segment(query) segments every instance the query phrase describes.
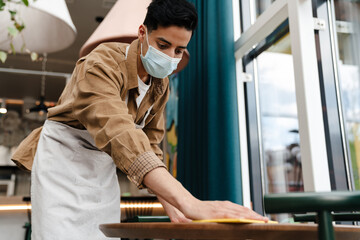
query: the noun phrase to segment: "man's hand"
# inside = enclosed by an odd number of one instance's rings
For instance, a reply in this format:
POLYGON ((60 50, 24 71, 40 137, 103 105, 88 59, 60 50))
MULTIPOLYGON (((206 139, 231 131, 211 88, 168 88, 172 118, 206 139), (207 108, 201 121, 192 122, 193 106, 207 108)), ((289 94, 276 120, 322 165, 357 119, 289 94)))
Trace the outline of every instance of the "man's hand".
POLYGON ((171 221, 171 222, 178 223, 186 223, 191 222, 191 219, 186 218, 183 213, 173 206, 167 202, 162 198, 158 196, 158 199, 163 206, 165 210, 171 221))
POLYGON ((226 201, 200 201, 193 196, 174 178, 170 174, 165 168, 156 168, 145 175, 143 183, 157 195, 160 201, 162 201, 164 207, 169 216, 172 221, 187 221, 186 219, 198 220, 203 219, 234 218, 244 218, 257 220, 268 221, 268 218, 264 217, 249 209, 240 205, 226 201), (166 206, 167 202, 170 206, 166 206))
POLYGON ((218 219, 229 218, 240 219, 238 218, 247 219, 251 219, 265 221, 267 222, 269 219, 255 212, 250 209, 240 205, 233 203, 229 201, 204 201, 196 200, 198 201, 189 205, 184 208, 184 212, 185 216, 191 219, 218 219))

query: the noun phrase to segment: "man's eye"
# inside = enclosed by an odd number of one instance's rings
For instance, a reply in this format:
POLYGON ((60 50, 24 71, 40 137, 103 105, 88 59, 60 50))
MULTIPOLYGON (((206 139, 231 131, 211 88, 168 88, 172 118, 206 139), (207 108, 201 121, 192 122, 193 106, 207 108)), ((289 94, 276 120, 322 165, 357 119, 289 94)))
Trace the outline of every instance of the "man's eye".
POLYGON ((175 52, 177 55, 181 54, 185 51, 182 49, 176 49, 175 52))
POLYGON ((167 47, 167 45, 159 43, 158 42, 158 47, 161 49, 166 49, 167 47))

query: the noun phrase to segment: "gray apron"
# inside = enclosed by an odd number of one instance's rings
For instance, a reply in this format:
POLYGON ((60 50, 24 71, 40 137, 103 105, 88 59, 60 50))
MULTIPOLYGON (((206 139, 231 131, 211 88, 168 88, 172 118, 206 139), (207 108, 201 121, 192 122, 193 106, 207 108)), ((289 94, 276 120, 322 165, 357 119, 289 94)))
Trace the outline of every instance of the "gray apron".
POLYGON ((54 239, 65 240, 90 240, 107 239, 99 229, 99 224, 120 222, 120 189, 116 172, 116 167, 110 156, 96 148, 93 140, 87 130, 79 130, 58 122, 47 120, 43 127, 33 165, 31 178, 32 222, 32 240, 50 240, 54 239))
MULTIPOLYGON (((43 127, 40 138, 32 169, 31 182, 32 224, 32 240, 99 240, 107 239, 99 229, 99 224, 120 222, 120 188, 116 172, 116 167, 111 157, 105 153, 97 149, 93 140, 87 130, 79 130, 58 122, 47 120, 43 127)), ((135 124, 136 129, 141 129, 145 126, 145 122, 153 106, 152 104, 140 125, 135 124)), ((124 101, 128 104, 128 92, 124 101)), ((126 57, 129 48, 126 48, 126 57)))

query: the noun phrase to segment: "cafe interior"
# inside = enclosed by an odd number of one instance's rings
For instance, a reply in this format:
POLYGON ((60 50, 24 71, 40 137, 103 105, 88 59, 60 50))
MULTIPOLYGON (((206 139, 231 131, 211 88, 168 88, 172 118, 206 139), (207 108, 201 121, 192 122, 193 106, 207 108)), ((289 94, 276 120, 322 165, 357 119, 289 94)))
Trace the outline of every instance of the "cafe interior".
MULTIPOLYGON (((181 224, 171 223, 157 197, 145 189, 139 190, 119 168, 117 172, 121 193, 121 218, 118 223, 101 225, 100 229, 108 238, 140 239, 360 239, 360 84, 360 0, 189 0, 197 9, 199 18, 198 25, 176 71, 169 76, 170 95, 164 113, 164 138, 160 145, 168 171, 193 195, 202 200, 226 200, 243 205, 270 219, 268 223, 248 222, 237 219, 210 219, 206 222, 181 224)), ((136 38, 151 0, 0 0, 0 240, 14 240, 31 239, 31 172, 20 169, 10 158, 22 140, 36 128, 43 125, 47 117, 47 109, 54 106, 66 85, 79 58, 85 56, 101 43, 114 41, 130 43, 136 38)))

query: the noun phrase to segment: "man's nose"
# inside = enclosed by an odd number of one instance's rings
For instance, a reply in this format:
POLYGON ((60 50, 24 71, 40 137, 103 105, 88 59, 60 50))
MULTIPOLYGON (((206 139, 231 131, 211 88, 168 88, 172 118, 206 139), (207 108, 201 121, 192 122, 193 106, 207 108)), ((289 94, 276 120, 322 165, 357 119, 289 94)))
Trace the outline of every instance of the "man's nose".
POLYGON ((172 48, 169 49, 165 52, 163 52, 169 56, 169 57, 174 58, 176 57, 175 50, 176 49, 170 49, 172 48))

